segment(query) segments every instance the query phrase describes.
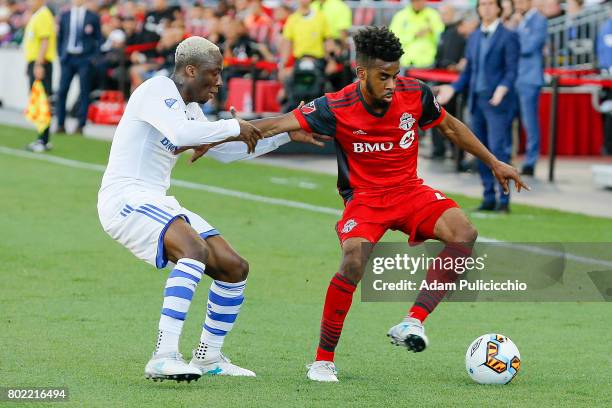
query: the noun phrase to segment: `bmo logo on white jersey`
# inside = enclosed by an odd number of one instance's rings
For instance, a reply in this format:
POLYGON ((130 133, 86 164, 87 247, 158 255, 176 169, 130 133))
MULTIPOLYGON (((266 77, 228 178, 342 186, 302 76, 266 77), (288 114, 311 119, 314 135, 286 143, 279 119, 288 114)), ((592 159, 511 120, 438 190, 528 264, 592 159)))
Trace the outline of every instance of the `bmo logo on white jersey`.
POLYGON ((173 145, 165 136, 160 142, 165 149, 173 153, 177 150, 177 146, 173 145))
POLYGON ((373 152, 390 151, 393 147, 393 143, 391 142, 372 143, 362 142, 353 142, 354 153, 366 153, 373 152))

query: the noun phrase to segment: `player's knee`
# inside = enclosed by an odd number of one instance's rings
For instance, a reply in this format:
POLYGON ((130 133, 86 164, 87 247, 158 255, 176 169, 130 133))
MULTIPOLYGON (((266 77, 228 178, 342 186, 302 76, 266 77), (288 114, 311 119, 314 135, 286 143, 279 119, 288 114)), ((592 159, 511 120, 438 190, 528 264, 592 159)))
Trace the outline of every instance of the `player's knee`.
POLYGON ((204 264, 206 264, 208 260, 209 254, 209 250, 206 244, 199 242, 195 242, 182 249, 181 254, 176 258, 187 258, 196 260, 204 264))
POLYGON ((344 254, 340 272, 342 276, 345 277, 351 281, 356 284, 362 279, 364 271, 364 264, 362 259, 361 252, 359 248, 344 250, 344 254))
POLYGON ((249 271, 249 266, 248 261, 237 255, 233 256, 226 266, 226 270, 224 271, 227 277, 227 282, 234 283, 241 282, 247 279, 249 271))
POLYGON ((453 242, 466 243, 470 243, 470 244, 475 242, 478 236, 478 232, 476 228, 469 222, 457 229, 454 233, 453 242))

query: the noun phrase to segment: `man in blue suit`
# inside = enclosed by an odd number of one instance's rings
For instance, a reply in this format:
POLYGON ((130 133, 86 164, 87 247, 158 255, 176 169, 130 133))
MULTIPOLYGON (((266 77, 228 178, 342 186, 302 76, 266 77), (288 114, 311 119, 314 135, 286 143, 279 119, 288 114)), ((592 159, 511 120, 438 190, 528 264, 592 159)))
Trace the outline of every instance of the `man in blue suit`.
POLYGON ((521 174, 532 176, 539 156, 540 130, 538 115, 539 111, 539 99, 542 86, 544 82, 543 75, 544 70, 543 51, 547 35, 547 20, 532 4, 532 0, 514 0, 514 5, 517 13, 516 17, 520 20, 517 30, 520 44, 520 55, 517 81, 515 85, 518 95, 521 120, 527 136, 526 155, 521 174))
POLYGON ((61 68, 61 72, 57 111, 58 125, 58 133, 66 131, 64 127, 66 112, 66 99, 70 84, 75 74, 79 74, 80 92, 80 104, 78 112, 78 127, 75 133, 81 133, 86 122, 89 103, 89 95, 91 91, 93 60, 99 53, 102 38, 101 33, 99 16, 86 8, 84 0, 73 0, 71 9, 63 13, 60 18, 58 45, 61 68))
MULTIPOLYGON (((457 81, 451 85, 438 87, 438 101, 443 104, 447 103, 455 93, 468 89, 468 104, 471 114, 471 126, 478 139, 500 160, 509 164, 512 144, 511 129, 516 110, 514 86, 516 81, 520 47, 517 34, 505 28, 501 22, 501 0, 478 0, 477 10, 481 20, 481 28, 470 35, 466 48, 466 67, 457 81)), ((479 163, 479 170, 484 189, 484 198, 478 210, 509 212, 509 195, 505 195, 501 186, 496 182, 491 170, 482 163, 479 163)))

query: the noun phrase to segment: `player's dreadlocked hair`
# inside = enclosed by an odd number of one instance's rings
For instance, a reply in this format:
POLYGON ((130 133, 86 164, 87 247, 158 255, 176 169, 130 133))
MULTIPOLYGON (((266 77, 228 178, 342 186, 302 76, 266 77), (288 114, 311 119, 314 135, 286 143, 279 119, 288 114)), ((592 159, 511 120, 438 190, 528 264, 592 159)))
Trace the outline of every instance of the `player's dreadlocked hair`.
POLYGON ((387 62, 394 62, 399 60, 403 54, 402 46, 397 36, 386 27, 368 27, 360 30, 354 37, 354 41, 356 46, 356 52, 357 62, 363 66, 367 66, 372 60, 377 59, 387 62))

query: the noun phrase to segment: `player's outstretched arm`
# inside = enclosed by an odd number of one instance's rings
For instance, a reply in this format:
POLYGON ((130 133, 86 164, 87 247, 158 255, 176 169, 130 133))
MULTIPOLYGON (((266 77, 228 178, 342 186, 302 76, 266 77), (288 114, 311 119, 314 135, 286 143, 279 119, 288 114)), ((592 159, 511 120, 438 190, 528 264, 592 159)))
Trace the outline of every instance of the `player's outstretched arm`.
MULTIPOLYGON (((193 163, 205 154, 219 161, 227 163, 239 160, 254 158, 274 150, 286 143, 292 141, 312 144, 323 148, 325 141, 331 140, 331 137, 308 131, 302 129, 300 124, 293 113, 289 113, 284 115, 251 121, 262 133, 264 139, 259 142, 253 152, 247 152, 242 146, 235 143, 216 142, 216 143, 194 147, 194 152, 189 161, 193 163), (262 130, 262 126, 267 130, 262 130)), ((232 107, 230 111, 233 117, 237 117, 236 110, 232 107)), ((303 106, 303 102, 299 105, 298 109, 303 106)), ((186 150, 182 149, 176 153, 186 150)))
POLYGON ((161 77, 150 84, 146 90, 136 96, 135 106, 137 118, 153 126, 176 146, 196 146, 218 142, 233 141, 241 141, 247 144, 249 152, 254 150, 258 140, 262 137, 260 130, 251 123, 239 119, 221 120, 213 122, 205 122, 188 120, 179 105, 180 94, 170 79, 161 77))
POLYGON ((477 138, 467 126, 447 112, 444 118, 437 127, 451 142, 460 148, 472 154, 485 163, 491 170, 504 189, 505 194, 509 193, 509 186, 508 184, 510 180, 514 180, 517 193, 523 188, 530 191, 530 187, 522 181, 518 172, 515 168, 497 159, 477 138))
POLYGON ((250 122, 261 130, 263 137, 269 137, 281 133, 301 130, 302 128, 299 122, 292 111, 283 115, 260 119, 254 120, 250 122))

